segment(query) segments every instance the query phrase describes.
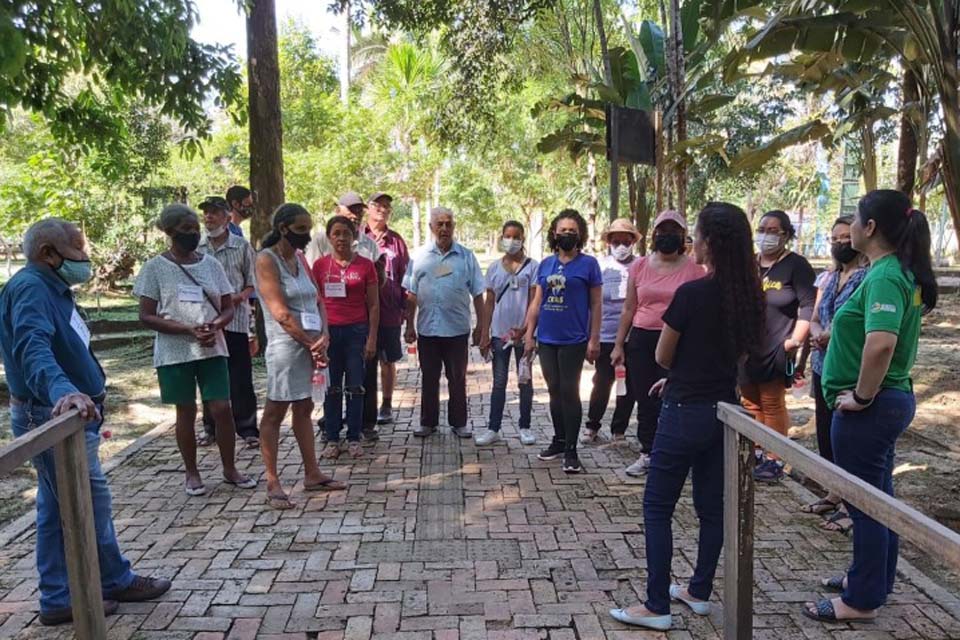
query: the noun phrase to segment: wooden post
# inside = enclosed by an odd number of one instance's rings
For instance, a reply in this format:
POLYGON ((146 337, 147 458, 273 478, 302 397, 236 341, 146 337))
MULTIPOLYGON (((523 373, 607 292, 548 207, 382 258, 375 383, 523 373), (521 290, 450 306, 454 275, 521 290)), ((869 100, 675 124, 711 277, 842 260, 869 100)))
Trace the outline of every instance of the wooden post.
POLYGON ((724 579, 724 639, 729 640, 749 640, 752 636, 753 543, 754 527, 754 490, 753 469, 755 461, 753 443, 725 424, 724 429, 724 544, 725 548, 724 579))
POLYGON ((106 629, 101 589, 97 546, 93 515, 86 446, 84 429, 80 429, 54 446, 54 452, 59 509, 63 532, 64 546, 76 638, 80 640, 99 640, 106 637, 106 629))

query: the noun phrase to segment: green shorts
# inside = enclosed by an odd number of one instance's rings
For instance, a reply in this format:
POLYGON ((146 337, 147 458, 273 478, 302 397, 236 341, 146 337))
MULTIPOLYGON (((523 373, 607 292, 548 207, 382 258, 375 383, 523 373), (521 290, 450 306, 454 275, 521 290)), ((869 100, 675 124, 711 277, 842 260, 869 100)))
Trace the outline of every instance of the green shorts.
POLYGON ((159 382, 162 403, 173 405, 196 404, 196 389, 199 384, 202 401, 229 400, 230 396, 228 361, 226 357, 215 357, 201 360, 159 367, 156 369, 159 382))

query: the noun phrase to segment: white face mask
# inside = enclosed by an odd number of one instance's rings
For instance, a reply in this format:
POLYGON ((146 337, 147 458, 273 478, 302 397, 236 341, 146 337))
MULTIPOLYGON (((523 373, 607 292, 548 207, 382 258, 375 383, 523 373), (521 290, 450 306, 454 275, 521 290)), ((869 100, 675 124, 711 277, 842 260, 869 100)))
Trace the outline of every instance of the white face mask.
POLYGON ((227 226, 223 226, 213 229, 207 229, 206 232, 208 237, 213 238, 218 238, 222 236, 227 230, 227 226))
POLYGON ((632 255, 632 247, 629 245, 615 245, 611 247, 611 254, 618 262, 626 262, 632 255))
POLYGON ((776 253, 780 248, 781 237, 777 234, 756 233, 755 241, 761 254, 768 255, 776 253))
POLYGON ((500 249, 504 252, 510 255, 515 255, 523 250, 523 241, 515 238, 513 239, 502 238, 500 241, 500 249))

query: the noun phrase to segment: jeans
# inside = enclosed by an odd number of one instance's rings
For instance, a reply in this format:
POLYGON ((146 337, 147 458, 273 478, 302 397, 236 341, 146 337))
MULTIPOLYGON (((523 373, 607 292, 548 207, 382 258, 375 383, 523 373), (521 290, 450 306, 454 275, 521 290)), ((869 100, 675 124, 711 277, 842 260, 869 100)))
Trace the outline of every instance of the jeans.
POLYGON ((421 427, 436 427, 439 423, 439 388, 441 369, 445 374, 448 385, 448 425, 454 428, 464 428, 467 423, 466 377, 468 354, 468 333, 460 336, 444 337, 418 336, 418 347, 422 377, 421 404, 421 427))
MULTIPOLYGON (((518 372, 524 349, 521 343, 505 349, 502 338, 493 338, 491 345, 493 360, 493 387, 491 393, 491 403, 488 427, 491 431, 500 432, 503 414, 506 401, 506 391, 509 375, 510 355, 514 354, 518 372)), ((529 429, 531 425, 531 416, 533 400, 533 389, 532 382, 518 383, 519 393, 520 414, 519 429, 529 429)))
POLYGON ((657 364, 655 354, 661 331, 644 329, 633 327, 630 332, 625 348, 628 377, 637 406, 638 436, 642 452, 649 454, 652 451, 661 409, 660 397, 651 397, 649 392, 654 383, 667 376, 667 371, 657 364))
MULTIPOLYGON (((237 435, 242 438, 260 438, 257 423, 257 399, 252 377, 253 373, 248 334, 229 331, 224 332, 229 354, 228 362, 230 383, 230 399, 237 435)), ((215 425, 206 403, 203 403, 203 424, 205 433, 211 436, 215 436, 215 425)))
MULTIPOLYGON (((896 439, 907 429, 914 416, 916 406, 914 393, 891 389, 882 389, 868 408, 858 412, 834 412, 831 433, 834 458, 838 466, 890 495, 894 496, 892 474, 894 463, 896 439)), ((883 606, 894 585, 898 555, 898 535, 866 515, 848 502, 847 507, 853 523, 853 561, 847 573, 848 585, 842 595, 843 602, 856 609, 870 610, 883 606)))
MULTIPOLYGON (((615 370, 611 360, 610 355, 614 347, 614 343, 601 343, 601 352, 596 362, 592 388, 588 410, 587 428, 594 431, 599 431, 601 427, 601 421, 608 405, 612 386, 615 381, 615 370)), ((622 396, 616 396, 615 408, 610 427, 612 434, 626 434, 634 404, 634 399, 628 373, 627 386, 627 393, 622 396)))
POLYGON ((818 373, 813 373, 812 380, 815 403, 815 410, 816 432, 819 454, 826 460, 830 462, 834 462, 833 450, 831 440, 831 434, 833 414, 832 410, 827 404, 823 394, 821 383, 821 377, 818 373))
POLYGON ((324 401, 324 412, 326 419, 326 433, 328 442, 338 442, 342 428, 344 396, 346 395, 347 441, 358 442, 361 437, 365 390, 363 384, 365 374, 363 353, 368 333, 368 325, 364 323, 343 326, 330 326, 330 345, 328 349, 330 385, 324 401))
MULTIPOLYGON (((50 449, 33 458, 32 462, 37 472, 38 480, 36 531, 36 562, 39 575, 40 605, 41 612, 70 607, 70 598, 62 529, 59 513, 53 450, 50 449)), ((111 494, 98 457, 102 420, 87 424, 85 431, 94 522, 102 590, 105 595, 128 587, 134 578, 129 562, 121 553, 112 519, 111 494)), ((21 437, 51 419, 51 408, 28 403, 21 405, 11 404, 11 425, 14 436, 21 437)), ((100 405, 101 416, 104 410, 100 405)))
POLYGON ((550 407, 550 412, 554 430, 553 443, 564 445, 565 453, 575 453, 582 419, 582 406, 579 392, 581 375, 587 347, 587 343, 567 345, 555 345, 539 343, 539 356, 542 372, 548 388, 550 407))
POLYGON ((716 404, 682 404, 664 401, 661 408, 660 421, 654 443, 643 501, 648 576, 646 608, 653 613, 663 615, 671 613, 669 592, 673 548, 672 517, 688 473, 692 468, 693 501, 700 525, 697 563, 688 587, 690 595, 701 600, 709 600, 723 540, 723 426, 716 417, 716 404))

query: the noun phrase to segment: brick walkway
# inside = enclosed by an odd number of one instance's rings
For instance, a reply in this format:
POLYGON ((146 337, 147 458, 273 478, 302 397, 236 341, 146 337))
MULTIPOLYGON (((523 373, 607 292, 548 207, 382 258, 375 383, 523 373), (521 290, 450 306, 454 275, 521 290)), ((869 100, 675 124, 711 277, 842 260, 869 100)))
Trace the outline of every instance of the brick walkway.
MULTIPOLYGON (((182 491, 181 465, 170 430, 149 440, 111 472, 116 523, 124 550, 140 572, 173 577, 175 587, 159 602, 125 605, 108 622, 110 638, 215 639, 277 638, 411 640, 629 640, 645 638, 720 638, 723 618, 717 595, 712 615, 702 619, 674 606, 675 629, 668 634, 633 630, 610 619, 607 609, 635 602, 644 587, 645 561, 641 513, 643 481, 630 479, 621 471, 637 454, 630 446, 588 446, 580 453, 587 473, 572 478, 561 473, 559 462, 541 463, 516 437, 517 400, 509 398, 504 441, 483 450, 442 430, 424 443, 409 432, 417 416, 416 371, 402 368, 399 419, 361 461, 340 461, 334 475, 350 485, 347 492, 316 495, 294 490, 297 509, 281 513, 265 507, 263 489, 249 493, 218 483, 216 451, 207 449, 201 465, 212 491, 203 498, 188 498, 182 491)), ((757 489, 756 638, 960 638, 960 603, 902 561, 903 577, 876 625, 822 625, 801 617, 798 603, 816 597, 817 579, 842 568, 849 558, 849 540, 815 528, 816 518, 797 514, 806 492, 793 482, 757 489)), ((52 630, 37 626, 32 530, 8 532, 0 540, 12 538, 0 551, 0 638, 70 638, 70 627, 52 630)), ((674 572, 679 579, 690 575, 696 551, 695 520, 688 490, 676 513, 674 572)), ((482 427, 488 406, 491 379, 486 365, 473 361, 468 379, 473 426, 482 427)), ((289 486, 298 479, 301 464, 291 433, 285 427, 281 447, 282 474, 289 486)), ((544 393, 537 391, 534 422, 542 444, 551 432, 544 393)), ((258 452, 241 451, 242 466, 253 473, 262 471, 258 452)))

